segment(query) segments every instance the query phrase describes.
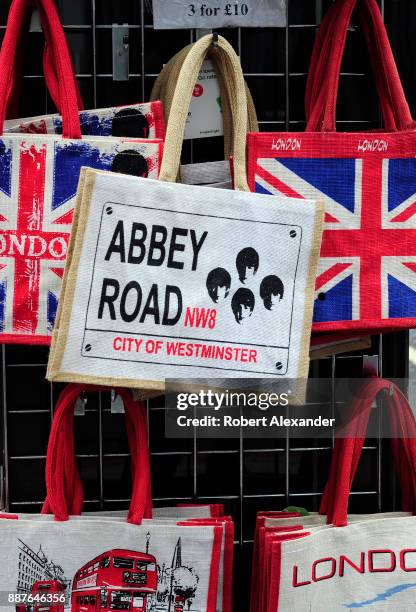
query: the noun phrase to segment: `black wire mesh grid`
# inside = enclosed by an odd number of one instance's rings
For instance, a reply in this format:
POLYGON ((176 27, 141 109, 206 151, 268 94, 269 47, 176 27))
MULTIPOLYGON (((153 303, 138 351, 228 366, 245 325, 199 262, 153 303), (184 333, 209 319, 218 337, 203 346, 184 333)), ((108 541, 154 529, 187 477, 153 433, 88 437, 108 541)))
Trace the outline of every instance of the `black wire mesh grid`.
MULTIPOLYGON (((246 585, 255 512, 259 509, 281 509, 290 504, 317 510, 327 471, 333 440, 247 440, 177 440, 164 438, 164 408, 162 399, 148 404, 154 505, 170 505, 180 502, 225 501, 227 513, 231 513, 236 521, 236 610, 245 610, 247 599, 246 585)), ((145 0, 70 1, 59 0, 58 5, 73 56, 75 68, 86 108, 96 108, 148 99, 153 82, 164 63, 181 48, 197 37, 197 31, 153 31, 149 3, 145 0), (115 23, 129 25, 129 80, 114 82, 112 72, 112 28, 115 23)), ((46 347, 1 346, 1 363, 2 441, 0 506, 12 511, 38 511, 45 494, 44 477, 45 454, 51 417, 61 386, 45 382, 46 347)), ((220 32, 232 43, 240 56, 244 72, 255 101, 262 130, 291 131, 304 129, 303 97, 309 60, 317 25, 329 2, 324 0, 287 0, 288 26, 280 28, 252 29, 228 29, 220 32)), ((89 396, 83 416, 76 417, 76 447, 85 489, 86 509, 117 509, 127 507, 129 498, 130 468, 122 415, 111 413, 109 392, 89 396)), ((350 33, 342 73, 338 114, 340 130, 368 129, 380 125, 375 92, 359 32, 353 27, 350 33)), ((381 375, 405 377, 408 366, 408 333, 374 337, 372 348, 366 352, 329 358, 312 364, 311 376, 330 377, 361 377, 364 363, 370 357, 381 375)), ((367 440, 361 465, 354 486, 350 510, 366 512, 395 509, 395 486, 388 449, 381 439, 367 440)), ((43 81, 41 63, 42 35, 35 31, 30 33, 22 95, 22 117, 55 111, 43 81)), ((388 15, 387 23, 407 80, 413 76, 407 65, 409 48, 400 56, 400 45, 409 28, 407 0, 385 1, 380 6, 388 15)), ((184 157, 188 162, 220 159, 222 150, 220 138, 185 142, 184 157)), ((3 33, 10 1, 0 7, 0 22, 3 33)), ((328 401, 334 404, 334 396, 330 394, 328 401)))

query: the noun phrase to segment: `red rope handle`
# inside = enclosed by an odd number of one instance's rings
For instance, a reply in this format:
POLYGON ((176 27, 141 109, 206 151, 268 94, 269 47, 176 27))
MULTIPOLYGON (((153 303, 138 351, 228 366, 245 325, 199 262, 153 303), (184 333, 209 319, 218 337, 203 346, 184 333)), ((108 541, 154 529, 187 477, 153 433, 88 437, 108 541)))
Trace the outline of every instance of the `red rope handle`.
MULTIPOLYGON (((78 99, 73 70, 72 62, 67 45, 66 40, 55 5, 54 0, 42 0, 41 18, 48 23, 47 32, 53 52, 54 63, 56 72, 60 104, 63 122, 63 138, 81 138, 81 134, 78 113, 78 99)), ((16 79, 14 63, 15 55, 19 56, 19 47, 21 43, 22 29, 27 22, 28 4, 27 0, 13 0, 10 9, 5 34, 0 52, 0 131, 3 132, 3 126, 7 111, 7 107, 12 95, 13 85, 16 79)))
POLYGON ((374 377, 364 382, 351 406, 350 418, 344 433, 345 437, 336 439, 333 452, 328 480, 322 500, 320 514, 327 514, 327 522, 336 526, 343 526, 347 524, 348 502, 349 496, 365 440, 368 422, 374 400, 380 392, 387 391, 386 400, 388 406, 393 440, 393 457, 403 493, 403 509, 412 512, 416 512, 416 421, 407 400, 398 387, 389 381, 374 377))
MULTIPOLYGON (((337 0, 328 11, 323 20, 317 35, 308 77, 305 100, 308 131, 335 131, 335 116, 340 72, 348 28, 357 0, 337 0)), ((378 92, 384 123, 385 130, 404 130, 413 127, 413 120, 404 93, 380 10, 375 0, 362 0, 358 3, 357 12, 369 52, 378 92)))
MULTIPOLYGON (((70 514, 80 514, 82 510, 83 498, 83 491, 75 455, 74 442, 74 409, 75 403, 80 394, 89 391, 108 391, 107 388, 72 384, 66 386, 58 400, 52 424, 48 445, 45 477, 46 481, 47 497, 41 513, 54 513, 56 520, 67 520, 70 514)), ((116 390, 123 400, 126 416, 126 422, 132 458, 133 489, 130 507, 128 515, 128 521, 139 525, 143 518, 151 518, 150 479, 150 464, 147 437, 146 415, 143 403, 135 402, 130 391, 123 389, 116 390)))

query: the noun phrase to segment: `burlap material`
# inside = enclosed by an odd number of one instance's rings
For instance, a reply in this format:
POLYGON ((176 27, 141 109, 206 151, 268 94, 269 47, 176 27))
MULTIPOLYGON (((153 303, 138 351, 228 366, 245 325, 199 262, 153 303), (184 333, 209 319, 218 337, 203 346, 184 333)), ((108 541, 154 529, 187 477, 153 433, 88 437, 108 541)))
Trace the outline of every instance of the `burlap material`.
MULTIPOLYGON (((151 93, 151 100, 162 100, 166 124, 168 122, 174 94, 181 68, 189 52, 194 45, 194 43, 185 47, 174 56, 169 61, 163 68, 156 80, 151 93)), ((224 128, 224 159, 228 160, 231 154, 233 137, 233 109, 231 109, 228 88, 228 84, 225 78, 223 63, 216 47, 210 46, 206 53, 206 59, 210 59, 214 65, 218 80, 222 103, 222 108, 224 128)), ((248 126, 247 131, 251 132, 255 132, 259 131, 256 111, 251 93, 246 82, 245 83, 247 101, 247 120, 248 126)))

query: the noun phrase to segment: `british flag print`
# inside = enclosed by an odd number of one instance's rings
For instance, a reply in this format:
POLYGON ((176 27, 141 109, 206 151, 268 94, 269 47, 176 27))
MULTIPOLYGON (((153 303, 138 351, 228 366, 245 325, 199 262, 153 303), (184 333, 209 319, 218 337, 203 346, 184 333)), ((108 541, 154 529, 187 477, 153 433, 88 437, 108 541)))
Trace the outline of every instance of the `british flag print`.
MULTIPOLYGON (((161 101, 153 101, 153 102, 124 106, 81 111, 79 113, 81 132, 84 136, 114 136, 134 138, 165 139, 165 126, 163 108, 161 101)), ((46 115, 9 120, 5 121, 4 132, 11 133, 62 134, 62 117, 58 114, 46 115)))
POLYGON ((0 342, 40 344, 49 344, 57 307, 68 247, 79 174, 82 166, 131 173, 136 170, 142 176, 157 178, 161 154, 161 141, 121 141, 115 138, 101 139, 63 140, 58 137, 31 135, 10 135, 0 140, 0 342))
POLYGON ((250 187, 255 192, 318 200, 324 202, 326 212, 320 259, 315 288, 314 331, 327 331, 347 329, 367 330, 416 326, 416 168, 415 137, 410 134, 406 136, 378 136, 373 140, 366 135, 320 134, 305 133, 288 136, 267 134, 249 136, 249 169, 250 187), (403 140, 409 139, 409 147, 404 146, 403 140))

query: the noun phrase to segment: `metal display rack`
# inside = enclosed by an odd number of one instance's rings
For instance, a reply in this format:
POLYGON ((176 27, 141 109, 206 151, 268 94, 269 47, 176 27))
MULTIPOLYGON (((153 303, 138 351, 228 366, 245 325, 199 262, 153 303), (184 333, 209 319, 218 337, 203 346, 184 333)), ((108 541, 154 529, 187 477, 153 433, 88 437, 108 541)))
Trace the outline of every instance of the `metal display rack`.
MULTIPOLYGON (((281 509, 290 504, 317 510, 329 463, 332 440, 245 440, 177 440, 164 438, 164 410, 162 401, 154 400, 148 406, 154 501, 157 506, 188 501, 204 502, 224 501, 236 524, 236 610, 245 610, 247 575, 255 513, 259 509, 281 509)), ((154 81, 164 62, 196 37, 195 30, 153 31, 148 0, 78 0, 58 0, 58 5, 73 56, 80 88, 87 108, 147 100, 154 81), (113 24, 128 24, 127 33, 122 40, 129 50, 128 80, 113 80, 113 24)), ((38 511, 45 494, 43 477, 47 439, 53 408, 62 385, 45 382, 46 347, 1 346, 1 437, 4 452, 0 453, 2 506, 12 511, 38 511)), ((329 1, 287 0, 288 27, 261 30, 235 29, 220 31, 234 46, 240 56, 244 72, 255 101, 262 130, 302 130, 304 126, 303 96, 307 70, 317 24, 329 1)), ((84 416, 76 416, 76 441, 88 510, 127 508, 130 484, 127 445, 122 415, 111 413, 109 392, 88 396, 84 416)), ((368 129, 380 124, 374 85, 367 75, 368 69, 358 32, 353 29, 348 36, 356 42, 348 47, 342 70, 339 110, 340 130, 368 129)), ((387 443, 377 439, 367 441, 362 462, 354 486, 351 510, 367 512, 394 509, 394 481, 387 443)), ((22 117, 53 111, 41 74, 42 35, 33 27, 28 47, 28 58, 22 92, 22 117)), ((389 376, 406 376, 408 362, 407 333, 374 337, 372 349, 367 351, 381 374, 389 376)), ((359 352, 312 363, 310 376, 333 377, 361 377, 366 356, 359 352)), ((221 139, 186 142, 183 153, 188 160, 199 161, 220 159, 222 151, 221 139)), ((383 11, 391 10, 393 27, 397 28, 396 14, 407 4, 404 0, 386 1, 381 3, 383 11)), ((10 2, 4 1, 0 10, 0 25, 3 31, 10 2)))

